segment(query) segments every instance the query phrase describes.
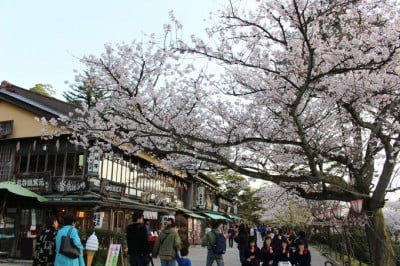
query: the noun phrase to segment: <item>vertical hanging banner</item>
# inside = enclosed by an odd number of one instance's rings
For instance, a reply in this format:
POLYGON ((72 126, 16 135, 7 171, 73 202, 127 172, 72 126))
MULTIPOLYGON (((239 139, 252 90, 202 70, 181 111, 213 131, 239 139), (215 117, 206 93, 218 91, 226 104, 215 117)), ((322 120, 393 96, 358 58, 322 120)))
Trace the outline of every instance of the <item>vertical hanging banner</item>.
POLYGON ((203 209, 205 206, 205 187, 203 185, 199 185, 197 188, 197 207, 203 209))
POLYGON ((105 266, 117 266, 118 264, 118 259, 121 247, 121 245, 119 244, 110 244, 108 252, 107 260, 106 261, 105 266))

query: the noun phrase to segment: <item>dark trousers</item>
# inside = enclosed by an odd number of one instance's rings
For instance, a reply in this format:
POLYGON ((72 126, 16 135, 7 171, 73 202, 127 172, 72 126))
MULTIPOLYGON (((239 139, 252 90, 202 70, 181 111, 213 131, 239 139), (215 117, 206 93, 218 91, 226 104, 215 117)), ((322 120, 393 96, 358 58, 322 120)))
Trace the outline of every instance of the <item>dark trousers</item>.
POLYGON ((129 261, 130 259, 130 266, 147 266, 148 264, 148 259, 149 257, 145 255, 131 255, 129 261))

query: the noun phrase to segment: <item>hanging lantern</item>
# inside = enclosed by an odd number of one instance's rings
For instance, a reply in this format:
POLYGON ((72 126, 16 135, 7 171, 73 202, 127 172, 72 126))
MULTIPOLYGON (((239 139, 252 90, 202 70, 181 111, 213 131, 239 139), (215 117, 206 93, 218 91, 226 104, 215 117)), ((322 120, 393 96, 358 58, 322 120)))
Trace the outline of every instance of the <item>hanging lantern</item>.
POLYGON ((357 199, 355 200, 351 200, 350 203, 351 208, 356 214, 360 214, 362 213, 363 205, 363 199, 357 199))
POLYGON ((332 213, 335 218, 338 219, 342 219, 343 217, 342 218, 343 214, 343 209, 341 208, 334 208, 333 210, 332 208, 332 213))
POLYGON ((324 220, 325 216, 325 213, 321 212, 317 212, 313 213, 313 216, 320 221, 324 220))
POLYGON ((329 210, 325 212, 324 215, 326 219, 327 220, 331 220, 332 216, 333 216, 332 211, 333 210, 329 210))

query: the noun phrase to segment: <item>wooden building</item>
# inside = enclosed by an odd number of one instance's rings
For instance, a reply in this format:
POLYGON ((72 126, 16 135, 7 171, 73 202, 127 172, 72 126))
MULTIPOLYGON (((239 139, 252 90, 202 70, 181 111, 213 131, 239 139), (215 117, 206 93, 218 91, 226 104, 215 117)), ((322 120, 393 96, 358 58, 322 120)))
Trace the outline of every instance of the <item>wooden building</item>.
MULTIPOLYGON (((0 250, 8 253, 11 257, 31 258, 34 242, 38 231, 43 225, 44 219, 48 214, 56 215, 62 224, 63 213, 75 213, 79 220, 79 228, 83 233, 87 230, 102 229, 118 232, 124 232, 126 227, 131 221, 132 211, 143 211, 145 218, 150 220, 152 231, 160 230, 168 217, 175 217, 181 228, 183 238, 191 244, 200 244, 204 221, 214 218, 203 214, 208 211, 216 214, 221 210, 213 208, 218 202, 218 184, 203 174, 192 176, 182 172, 168 170, 156 159, 143 152, 131 157, 116 149, 104 154, 95 149, 87 150, 73 144, 69 140, 70 132, 66 131, 59 136, 51 139, 42 138, 43 125, 39 121, 43 116, 47 119, 72 112, 76 107, 59 100, 32 92, 3 81, 0 86, 0 181, 12 181, 47 198, 45 203, 21 202, 7 202, 4 218, 0 216, 0 229, 3 233, 0 237, 0 250)), ((227 220, 230 214, 226 205, 218 215, 227 220)), ((222 202, 229 205, 229 201, 222 202)))

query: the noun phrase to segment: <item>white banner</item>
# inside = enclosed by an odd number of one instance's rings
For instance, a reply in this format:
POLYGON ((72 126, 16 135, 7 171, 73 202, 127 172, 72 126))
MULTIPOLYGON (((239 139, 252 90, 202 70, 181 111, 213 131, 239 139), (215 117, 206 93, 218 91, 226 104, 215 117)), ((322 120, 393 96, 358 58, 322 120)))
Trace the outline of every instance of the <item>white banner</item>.
POLYGON ((159 219, 158 218, 158 212, 152 211, 144 211, 143 213, 144 219, 155 220, 159 219))

